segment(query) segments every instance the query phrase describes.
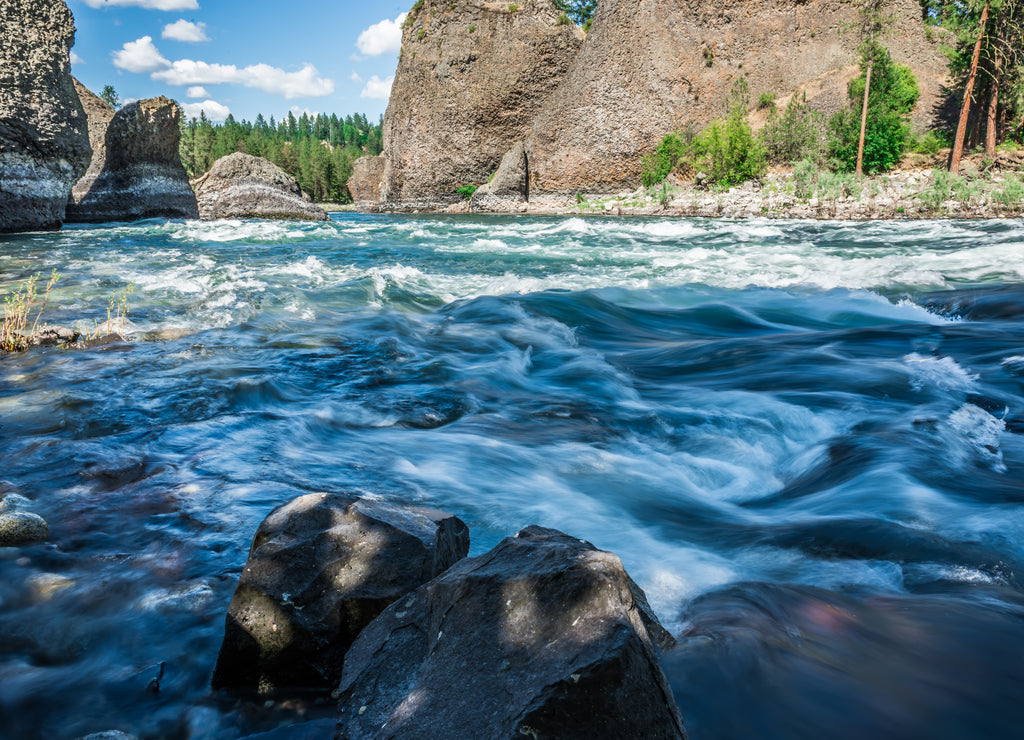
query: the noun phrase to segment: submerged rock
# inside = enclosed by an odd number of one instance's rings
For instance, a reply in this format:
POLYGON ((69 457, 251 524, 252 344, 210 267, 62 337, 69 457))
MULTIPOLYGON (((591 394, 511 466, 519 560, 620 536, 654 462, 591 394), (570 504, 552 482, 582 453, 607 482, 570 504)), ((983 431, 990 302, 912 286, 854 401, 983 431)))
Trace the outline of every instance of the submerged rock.
POLYGON ((384 170, 384 158, 380 156, 365 156, 356 160, 353 164, 353 172, 346 184, 348 188, 354 204, 358 210, 366 212, 375 212, 380 210, 380 199, 384 170))
POLYGON ((468 553, 469 539, 467 526, 454 516, 434 510, 400 507, 338 494, 306 494, 272 511, 258 529, 226 618, 225 635, 213 677, 213 687, 239 687, 267 691, 287 687, 334 688, 340 679, 344 654, 361 630, 394 601, 445 570, 468 553))
POLYGON ((321 221, 329 219, 324 209, 312 203, 307 195, 302 192, 296 180, 268 160, 243 153, 235 152, 216 161, 210 171, 198 180, 195 187, 201 219, 253 218, 321 221))
POLYGON ((49 531, 47 523, 43 518, 33 513, 22 511, 12 511, 0 514, 0 547, 5 547, 22 545, 45 541, 49 535, 49 531))
POLYGON ((89 169, 74 188, 67 206, 67 221, 94 223, 112 221, 129 221, 147 218, 198 218, 195 195, 190 186, 179 153, 181 110, 173 100, 161 97, 137 101, 126 105, 108 118, 111 109, 90 94, 84 96, 90 117, 90 135, 95 141, 103 128, 103 144, 95 149, 89 169))
POLYGON ((73 86, 70 71, 70 49, 74 42, 75 29, 72 14, 62 0, 4 0, 0 5, 0 233, 61 228, 71 187, 88 166, 90 150, 85 113, 73 86))
POLYGON ((531 526, 479 557, 459 562, 442 575, 391 606, 362 633, 346 656, 339 706, 338 738, 472 737, 481 740, 527 736, 537 738, 681 738, 686 736, 672 694, 660 667, 655 643, 669 648, 674 641, 654 619, 641 589, 631 580, 616 556, 554 530, 531 526))

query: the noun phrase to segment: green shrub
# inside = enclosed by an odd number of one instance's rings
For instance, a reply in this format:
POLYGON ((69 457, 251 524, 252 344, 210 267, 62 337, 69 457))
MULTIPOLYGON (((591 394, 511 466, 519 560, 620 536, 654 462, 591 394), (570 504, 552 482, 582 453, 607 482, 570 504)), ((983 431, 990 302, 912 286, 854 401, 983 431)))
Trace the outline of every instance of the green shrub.
POLYGON ((513 14, 517 12, 520 6, 517 4, 512 3, 508 4, 508 10, 510 14, 513 14))
POLYGON ((953 174, 944 169, 935 169, 933 173, 932 183, 918 194, 918 199, 931 210, 936 211, 947 201, 953 198, 953 189, 964 181, 960 175, 953 174))
POLYGON ((561 13, 557 20, 557 25, 571 25, 572 21, 566 13, 561 13))
POLYGON ((994 202, 998 203, 1005 209, 1009 210, 1024 207, 1024 182, 1015 175, 1010 174, 1006 177, 1001 189, 993 192, 992 198, 994 202))
POLYGON ((746 79, 740 78, 734 85, 730 98, 730 108, 726 118, 714 121, 697 136, 690 145, 692 166, 706 173, 711 183, 724 186, 731 186, 761 177, 767 171, 767 160, 764 148, 760 140, 754 136, 747 119, 748 99, 746 79))
POLYGON ((818 166, 815 159, 807 158, 796 163, 793 174, 795 191, 796 196, 804 200, 808 200, 814 195, 817 186, 818 172, 818 166))
POLYGON ((818 176, 817 180, 816 193, 820 199, 834 201, 846 196, 860 197, 862 190, 853 174, 848 172, 841 172, 821 171, 818 176))
POLYGON ((950 145, 945 139, 933 130, 930 130, 918 136, 912 138, 909 144, 910 150, 916 153, 931 156, 935 154, 942 148, 950 145))
POLYGON ((456 193, 463 196, 468 200, 470 199, 475 192, 477 190, 478 186, 474 184, 466 184, 456 189, 456 193))
MULTIPOLYGON (((910 130, 906 117, 913 108, 919 95, 919 89, 910 68, 893 62, 887 49, 877 46, 873 50, 875 61, 873 66, 864 146, 863 163, 864 171, 870 174, 888 171, 898 164, 908 146, 910 130)), ((862 75, 851 81, 848 90, 850 104, 847 109, 839 112, 830 120, 830 153, 837 170, 852 171, 856 166, 866 72, 866 55, 861 61, 862 75)))
POLYGON ((775 102, 776 94, 769 92, 763 92, 759 97, 757 106, 759 110, 770 109, 774 110, 776 106, 775 102))
POLYGON ((417 39, 420 40, 424 39, 426 35, 426 30, 424 29, 420 29, 417 34, 417 39))
POLYGON ((643 157, 641 180, 644 187, 650 187, 662 182, 675 167, 687 154, 687 148, 678 135, 673 133, 665 136, 655 151, 643 157))
POLYGON ((809 106, 804 95, 793 95, 781 115, 773 112, 767 124, 761 132, 761 139, 769 161, 778 164, 786 164, 812 158, 816 163, 822 161, 826 144, 825 131, 825 124, 822 114, 809 106))

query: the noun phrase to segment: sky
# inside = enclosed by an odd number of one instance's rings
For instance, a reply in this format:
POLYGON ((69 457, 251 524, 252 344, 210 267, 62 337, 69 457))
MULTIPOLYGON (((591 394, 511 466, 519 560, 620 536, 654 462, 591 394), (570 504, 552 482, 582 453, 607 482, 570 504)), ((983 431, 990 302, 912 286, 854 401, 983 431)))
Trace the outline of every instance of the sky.
POLYGON ((260 113, 280 119, 290 111, 347 115, 358 112, 375 121, 385 111, 400 48, 401 24, 413 0, 379 0, 373 3, 342 0, 66 0, 75 17, 77 32, 72 54, 72 73, 88 88, 98 95, 105 85, 112 85, 123 102, 162 95, 178 100, 190 118, 204 111, 211 120, 221 121, 229 114, 251 121, 260 113))

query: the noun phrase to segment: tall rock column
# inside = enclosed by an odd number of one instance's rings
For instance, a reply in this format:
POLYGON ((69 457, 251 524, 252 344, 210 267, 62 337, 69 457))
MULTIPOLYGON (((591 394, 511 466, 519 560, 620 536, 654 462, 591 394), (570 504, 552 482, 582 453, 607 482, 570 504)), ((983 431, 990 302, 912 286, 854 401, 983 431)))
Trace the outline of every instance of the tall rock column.
POLYGON ((61 228, 70 189, 88 166, 91 153, 84 111, 73 86, 70 70, 70 49, 74 42, 75 28, 71 12, 62 0, 1 0, 0 5, 0 233, 61 228))
POLYGON ((458 187, 486 182, 512 147, 528 135, 535 115, 562 80, 582 43, 583 33, 570 24, 559 23, 559 14, 550 0, 533 0, 514 3, 473 0, 425 0, 417 3, 405 22, 401 55, 384 121, 384 171, 381 198, 384 210, 405 210, 443 206, 459 201, 458 187))

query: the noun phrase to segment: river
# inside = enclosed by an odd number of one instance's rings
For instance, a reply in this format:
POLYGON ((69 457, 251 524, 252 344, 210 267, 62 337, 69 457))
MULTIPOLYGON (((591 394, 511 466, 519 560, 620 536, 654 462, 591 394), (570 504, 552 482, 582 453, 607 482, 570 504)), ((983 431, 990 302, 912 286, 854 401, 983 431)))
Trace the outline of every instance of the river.
POLYGON ((618 554, 680 645, 664 662, 692 740, 735 738, 984 738, 1017 736, 1024 721, 1024 602, 1019 575, 1024 556, 1024 226, 1021 220, 880 222, 334 215, 329 223, 147 221, 0 237, 0 289, 7 290, 32 273, 61 272, 43 318, 55 324, 103 322, 110 296, 131 286, 128 342, 83 351, 44 349, 0 357, 0 478, 50 523, 45 545, 0 550, 0 738, 60 740, 116 728, 146 738, 229 738, 332 712, 322 700, 246 703, 208 689, 228 604, 256 527, 271 508, 306 492, 340 491, 453 511, 469 525, 474 556, 530 523, 557 528, 618 554))

